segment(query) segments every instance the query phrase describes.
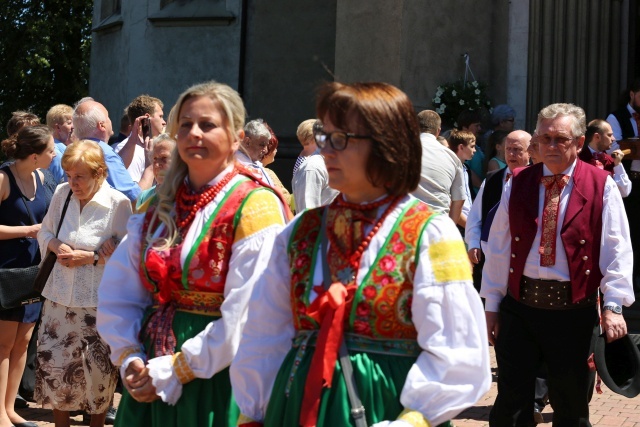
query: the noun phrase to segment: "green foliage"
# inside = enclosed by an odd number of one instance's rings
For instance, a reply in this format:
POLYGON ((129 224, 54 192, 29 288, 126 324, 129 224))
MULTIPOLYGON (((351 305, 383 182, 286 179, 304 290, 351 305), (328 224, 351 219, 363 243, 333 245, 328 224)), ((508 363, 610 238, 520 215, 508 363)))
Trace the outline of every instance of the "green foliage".
POLYGON ((12 112, 18 110, 28 110, 38 115, 43 122, 47 110, 52 106, 59 103, 71 104, 88 93, 89 60, 91 36, 92 1, 86 0, 0 0, 0 35, 0 122, 1 134, 5 136, 5 125, 12 112))
POLYGON ((452 83, 447 83, 438 87, 432 102, 436 112, 440 115, 443 123, 450 128, 455 127, 457 118, 460 113, 465 110, 474 110, 491 109, 491 103, 487 95, 487 85, 483 83, 475 81, 468 81, 465 85, 463 81, 459 81, 452 83))

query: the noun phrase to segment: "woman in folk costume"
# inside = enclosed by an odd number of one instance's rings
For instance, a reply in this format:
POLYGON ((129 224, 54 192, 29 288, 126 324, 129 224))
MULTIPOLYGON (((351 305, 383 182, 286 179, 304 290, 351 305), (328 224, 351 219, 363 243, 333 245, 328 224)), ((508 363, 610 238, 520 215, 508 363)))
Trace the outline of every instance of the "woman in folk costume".
POLYGON ((275 246, 264 272, 256 280, 240 347, 230 369, 235 398, 242 412, 238 425, 253 426, 422 426, 442 424, 476 402, 489 388, 491 380, 483 307, 473 285, 463 242, 453 222, 446 216, 432 213, 427 205, 407 194, 419 184, 421 151, 418 122, 410 99, 397 88, 383 83, 328 84, 321 89, 316 108, 321 123, 314 128, 315 138, 325 160, 331 187, 342 192, 330 205, 301 213, 276 238, 275 246), (362 407, 347 391, 352 383, 365 411, 361 419, 362 407), (345 381, 344 369, 352 370, 355 381, 345 381), (338 357, 342 341, 346 342, 346 357, 338 357))
POLYGON ((233 155, 244 135, 243 128, 245 112, 241 98, 233 89, 220 83, 209 82, 191 87, 179 97, 168 126, 169 134, 176 137, 176 151, 156 198, 145 214, 133 215, 128 225, 128 234, 111 258, 100 286, 97 323, 100 334, 110 346, 112 362, 119 367, 125 388, 116 420, 118 426, 234 426, 238 410, 232 400, 228 368, 237 350, 251 290, 245 284, 259 262, 259 252, 262 247, 270 247, 289 215, 274 192, 260 185, 235 163, 233 155))

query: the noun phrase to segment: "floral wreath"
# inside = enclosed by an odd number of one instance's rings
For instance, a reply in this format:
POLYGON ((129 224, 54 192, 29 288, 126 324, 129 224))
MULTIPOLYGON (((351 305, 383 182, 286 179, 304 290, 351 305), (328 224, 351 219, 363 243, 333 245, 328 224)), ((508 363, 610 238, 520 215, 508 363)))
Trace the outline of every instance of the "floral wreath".
POLYGON ((465 81, 460 80, 452 83, 447 83, 437 87, 435 95, 432 100, 433 106, 435 110, 440 116, 444 125, 450 127, 455 127, 457 118, 460 113, 465 110, 476 110, 487 109, 491 113, 491 103, 486 92, 487 84, 476 81, 465 81))

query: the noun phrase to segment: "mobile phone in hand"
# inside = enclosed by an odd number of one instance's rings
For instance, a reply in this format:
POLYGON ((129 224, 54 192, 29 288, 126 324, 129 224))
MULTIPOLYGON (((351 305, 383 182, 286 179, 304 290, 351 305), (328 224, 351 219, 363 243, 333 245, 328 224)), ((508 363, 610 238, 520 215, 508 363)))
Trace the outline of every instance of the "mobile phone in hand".
POLYGON ((151 138, 152 137, 151 133, 151 129, 150 118, 146 117, 141 120, 141 123, 143 139, 145 142, 147 137, 151 138))

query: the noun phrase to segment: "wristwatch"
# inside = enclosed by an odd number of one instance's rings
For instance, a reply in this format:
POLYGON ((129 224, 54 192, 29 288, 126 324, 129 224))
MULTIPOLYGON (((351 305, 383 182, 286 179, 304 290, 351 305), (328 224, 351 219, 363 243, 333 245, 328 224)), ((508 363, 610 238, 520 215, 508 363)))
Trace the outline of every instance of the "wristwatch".
POLYGON ((93 261, 93 266, 96 266, 98 262, 100 257, 97 251, 94 251, 94 255, 93 257, 94 263, 93 261))
POLYGON ((622 314, 622 307, 618 305, 608 305, 603 307, 603 311, 607 310, 611 311, 616 314, 622 314))

